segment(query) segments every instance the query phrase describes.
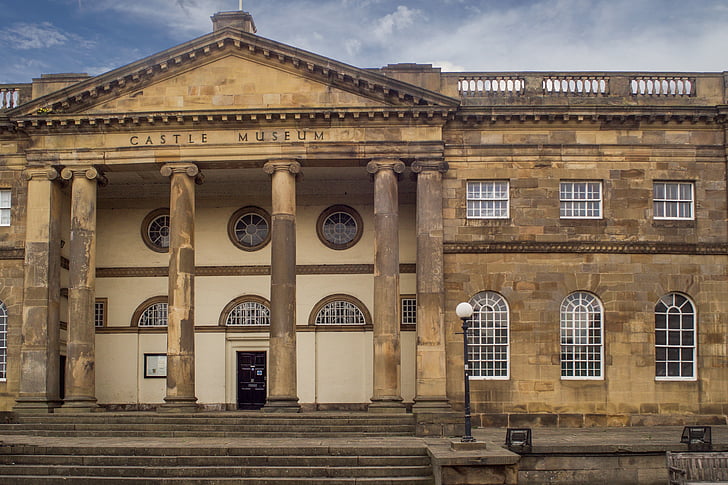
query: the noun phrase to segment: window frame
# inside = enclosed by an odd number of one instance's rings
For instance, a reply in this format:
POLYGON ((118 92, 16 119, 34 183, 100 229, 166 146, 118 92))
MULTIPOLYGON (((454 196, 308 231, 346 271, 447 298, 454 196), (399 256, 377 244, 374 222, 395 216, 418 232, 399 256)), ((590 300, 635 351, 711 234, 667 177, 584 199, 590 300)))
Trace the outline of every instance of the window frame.
POLYGON ((365 305, 358 299, 350 295, 344 294, 334 294, 326 297, 319 301, 314 307, 309 316, 309 325, 317 328, 338 329, 352 328, 357 329, 362 329, 367 326, 371 326, 371 316, 365 305), (353 305, 362 314, 364 323, 317 323, 320 312, 324 310, 327 306, 337 302, 344 302, 353 305))
POLYGON ((246 206, 235 211, 229 219, 227 229, 230 240, 236 247, 242 250, 251 252, 260 250, 267 246, 271 239, 271 216, 267 211, 259 207, 251 206, 246 206), (252 245, 248 245, 239 240, 236 233, 236 227, 240 219, 249 215, 256 215, 262 218, 267 223, 267 232, 266 236, 260 243, 252 245))
POLYGON ((270 327, 270 314, 271 306, 269 301, 262 297, 255 295, 243 295, 236 298, 227 304, 222 311, 219 318, 218 325, 230 329, 252 329, 258 331, 268 331, 270 327), (268 313, 268 324, 228 324, 228 321, 233 311, 238 307, 247 303, 253 303, 261 305, 267 309, 268 313))
MULTIPOLYGON (((604 380, 605 371, 604 366, 604 309, 603 304, 599 298, 592 293, 585 291, 575 291, 566 296, 562 301, 559 312, 559 354, 560 376, 561 380, 604 380), (590 335, 591 327, 587 327, 586 339, 586 343, 564 343, 565 323, 569 323, 564 319, 565 311, 565 307, 572 302, 569 300, 577 296, 587 296, 592 299, 590 303, 598 305, 598 312, 589 311, 587 318, 589 319, 588 323, 591 324, 595 314, 599 320, 599 344, 591 343, 592 336, 590 335), (565 362, 572 362, 574 374, 576 374, 576 363, 581 362, 585 362, 587 366, 587 372, 590 363, 598 362, 599 375, 565 375, 565 370, 564 366, 565 362), (569 360, 564 360, 565 349, 569 348, 573 349, 570 355, 575 355, 578 347, 587 347, 587 360, 576 360, 576 358, 569 360), (589 348, 596 348, 600 351, 598 360, 593 359, 589 359, 589 348)), ((573 339, 577 329, 573 324, 565 330, 572 330, 572 337, 573 339)), ((578 320, 572 317, 571 322, 578 322, 578 320)), ((572 315, 574 314, 574 310, 570 310, 572 315)))
MULTIPOLYGON (((131 326, 147 331, 160 330, 167 331, 168 325, 143 325, 139 324, 142 317, 147 310, 156 305, 163 304, 167 305, 167 311, 169 310, 168 303, 168 296, 156 296, 146 300, 139 305, 132 316, 131 326)), ((167 323, 168 321, 168 312, 167 314, 167 323)))
POLYGON ((155 244, 152 240, 149 234, 149 229, 152 223, 159 218, 165 216, 169 218, 170 216, 170 212, 168 208, 160 208, 152 211, 146 215, 141 224, 141 237, 147 247, 153 251, 160 253, 169 253, 169 246, 165 247, 155 244))
POLYGON ((12 224, 12 189, 8 188, 0 188, 0 227, 10 227, 12 224), (3 194, 7 194, 7 207, 4 206, 3 201, 3 194), (7 223, 3 223, 3 217, 4 211, 7 211, 7 223))
MULTIPOLYGON (((654 330, 655 345, 654 349, 655 353, 655 381, 665 382, 666 381, 697 381, 698 377, 698 316, 695 303, 691 298, 680 292, 669 292, 659 298, 654 308, 655 325, 654 330), (669 345, 670 334, 669 313, 669 309, 676 305, 666 306, 668 311, 664 313, 666 315, 665 322, 665 330, 666 332, 664 345, 658 344, 657 328, 658 312, 658 307, 668 297, 672 297, 674 302, 674 297, 680 297, 686 300, 681 306, 688 304, 693 312, 689 314, 680 312, 680 328, 677 330, 680 337, 680 344, 676 345, 669 345), (665 348, 666 357, 664 361, 667 375, 671 361, 680 364, 687 362, 682 360, 682 351, 689 348, 692 352, 692 376, 687 377, 683 376, 672 376, 668 375, 662 376, 657 376, 658 354, 658 348, 665 348), (683 327, 684 316, 692 314, 692 345, 682 345, 684 334, 686 331, 683 327), (669 359, 669 349, 679 349, 680 357, 677 361, 669 359)), ((679 366, 682 374, 682 365, 679 366)))
POLYGON ((696 186, 695 181, 671 180, 653 180, 653 192, 652 196, 653 202, 653 219, 664 221, 690 221, 695 220, 696 196, 696 186), (663 214, 667 212, 667 208, 669 204, 675 204, 679 215, 680 205, 689 202, 690 216, 686 217, 676 216, 677 217, 657 216, 657 209, 659 203, 663 208, 663 214), (667 198, 667 185, 677 185, 678 199, 667 198), (690 197, 689 201, 681 198, 681 186, 690 186, 690 197), (657 199, 658 185, 663 185, 664 198, 657 199))
POLYGON ((470 380, 510 380, 510 345, 511 341, 510 322, 510 308, 506 298, 499 293, 492 291, 482 291, 472 296, 469 301, 474 310, 473 316, 469 319, 469 333, 468 338, 469 348, 470 380), (493 372, 495 373, 497 364, 505 362, 505 375, 482 375, 484 368, 489 362, 493 364, 493 372), (498 328, 505 329, 505 343, 496 343, 496 332, 498 328), (476 341, 476 337, 481 340, 489 338, 487 330, 493 330, 493 343, 480 343, 476 341), (499 310, 480 310, 488 304, 493 305, 498 304, 503 308, 499 310), (493 354, 493 359, 473 359, 476 353, 483 355, 493 354), (505 358, 496 359, 499 350, 505 350, 505 358), (474 362, 480 362, 481 364, 477 370, 481 375, 475 375, 474 362), (506 323, 497 328, 496 323, 506 323), (482 331, 487 331, 484 337, 482 331), (481 316, 487 317, 484 321, 481 316))
POLYGON ((603 182, 600 180, 561 180, 559 184, 559 211, 560 219, 577 220, 583 219, 594 220, 598 220, 603 219, 603 200, 604 196, 603 189, 603 182), (584 212, 589 212, 589 203, 598 201, 598 215, 594 216, 584 215, 573 215, 583 205, 584 212), (578 193, 574 189, 575 184, 586 184, 584 192, 585 198, 578 198, 574 196, 578 193), (591 184, 598 184, 598 199, 591 199, 587 197, 593 192, 588 189, 591 184), (572 185, 571 198, 564 198, 564 185, 568 184, 572 185), (572 215, 564 215, 565 208, 564 204, 572 204, 571 209, 572 215))
POLYGON ((361 238, 364 230, 363 221, 359 213, 352 207, 345 205, 338 204, 329 207, 322 211, 317 219, 316 226, 317 235, 320 241, 328 248, 336 250, 345 250, 350 248, 357 244, 361 238), (353 237, 350 241, 343 243, 337 243, 330 240, 326 237, 325 225, 327 220, 332 216, 339 213, 344 213, 351 217, 356 226, 356 231, 353 237))
MULTIPOLYGON (((510 180, 506 179, 495 179, 491 180, 470 180, 466 181, 466 194, 465 198, 466 202, 465 211, 466 209, 466 219, 473 220, 488 220, 490 219, 505 220, 510 218, 510 180), (479 215, 471 215, 471 202, 491 202, 496 205, 499 202, 505 202, 505 215, 483 215, 483 211, 482 207, 478 209, 479 215), (493 197, 471 198, 471 186, 475 184, 493 184, 493 197), (505 198, 499 198, 495 196, 496 192, 494 184, 505 183, 505 198)), ((480 193, 485 192, 481 186, 480 193)))
POLYGON ((417 300, 416 295, 404 294, 400 295, 399 314, 399 321, 401 327, 410 328, 416 327, 417 321, 417 300), (405 302, 414 302, 414 310, 410 309, 405 310, 405 302), (414 317, 414 322, 405 322, 405 316, 408 315, 414 317))
POLYGON ((108 298, 96 298, 94 304, 94 327, 98 329, 107 327, 108 303, 108 298), (99 321, 99 306, 101 309, 101 317, 99 321))

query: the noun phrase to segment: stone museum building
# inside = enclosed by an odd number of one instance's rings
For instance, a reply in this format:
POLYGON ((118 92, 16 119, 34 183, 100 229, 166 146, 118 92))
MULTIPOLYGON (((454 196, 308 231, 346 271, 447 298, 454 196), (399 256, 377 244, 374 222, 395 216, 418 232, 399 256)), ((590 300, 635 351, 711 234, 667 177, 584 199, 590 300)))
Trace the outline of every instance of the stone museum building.
POLYGON ((728 407, 728 202, 726 73, 557 72, 465 72, 446 72, 427 64, 395 64, 364 70, 256 35, 252 17, 247 12, 224 12, 214 15, 211 33, 100 75, 46 74, 28 84, 0 85, 0 410, 41 413, 93 410, 365 410, 388 413, 462 410, 464 398, 462 323, 454 311, 463 300, 475 307, 468 334, 473 415, 484 425, 527 423, 577 426, 709 422, 725 424, 728 407))

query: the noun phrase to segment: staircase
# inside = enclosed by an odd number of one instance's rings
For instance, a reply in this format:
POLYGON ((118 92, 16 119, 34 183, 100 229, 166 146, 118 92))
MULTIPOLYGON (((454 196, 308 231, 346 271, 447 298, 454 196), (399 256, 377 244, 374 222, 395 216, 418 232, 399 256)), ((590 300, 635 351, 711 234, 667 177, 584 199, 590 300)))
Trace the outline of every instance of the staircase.
POLYGON ((0 424, 0 434, 7 435, 17 434, 39 436, 118 437, 273 437, 318 437, 415 436, 415 417, 411 414, 385 415, 362 413, 335 413, 287 414, 252 412, 171 414, 147 413, 100 413, 29 415, 19 415, 12 424, 0 424))
POLYGON ((14 423, 0 425, 0 484, 228 484, 307 484, 356 485, 434 484, 433 471, 425 444, 414 437, 414 418, 410 415, 372 415, 361 413, 266 414, 253 412, 177 414, 137 413, 101 413, 18 416, 14 423))

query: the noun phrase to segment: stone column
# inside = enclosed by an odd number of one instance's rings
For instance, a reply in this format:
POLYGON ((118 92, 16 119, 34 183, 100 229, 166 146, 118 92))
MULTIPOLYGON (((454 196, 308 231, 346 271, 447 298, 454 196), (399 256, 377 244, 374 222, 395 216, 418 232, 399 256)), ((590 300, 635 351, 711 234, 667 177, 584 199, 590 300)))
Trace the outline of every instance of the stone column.
POLYGON ((439 412, 451 410, 447 397, 446 362, 446 345, 444 319, 443 236, 442 190, 442 175, 448 171, 448 164, 443 161, 414 161, 411 169, 417 176, 417 204, 416 221, 417 243, 417 334, 416 361, 416 393, 414 410, 418 412, 439 412))
POLYGON ((203 179, 198 167, 191 163, 170 163, 161 167, 161 174, 170 178, 170 225, 168 295, 167 364, 166 392, 165 403, 159 409, 160 411, 181 412, 197 411, 195 391, 194 314, 194 287, 195 265, 194 229, 195 209, 195 183, 200 184, 203 179))
POLYGON ((369 161, 367 170, 374 177, 374 227, 375 231, 374 254, 373 368, 373 394, 369 408, 369 412, 405 412, 400 391, 400 324, 398 316, 399 298, 398 175, 404 171, 404 163, 396 159, 381 159, 369 161))
POLYGON ((271 269, 270 349, 268 359, 268 396, 264 411, 275 412, 298 412, 300 408, 297 392, 296 321, 296 178, 302 167, 296 160, 278 160, 266 163, 263 170, 272 177, 271 269))
POLYGON ((21 332, 21 362, 19 392, 14 411, 19 412, 49 412, 60 406, 60 328, 60 243, 61 197, 57 171, 51 168, 26 169, 27 189, 23 316, 21 332))
POLYGON ((95 323, 94 319, 95 285, 96 219, 97 187, 99 183, 105 184, 106 180, 95 168, 88 166, 64 168, 61 174, 63 179, 71 181, 71 216, 69 278, 67 352, 65 375, 65 393, 63 409, 71 412, 90 411, 96 408, 95 387, 95 323))

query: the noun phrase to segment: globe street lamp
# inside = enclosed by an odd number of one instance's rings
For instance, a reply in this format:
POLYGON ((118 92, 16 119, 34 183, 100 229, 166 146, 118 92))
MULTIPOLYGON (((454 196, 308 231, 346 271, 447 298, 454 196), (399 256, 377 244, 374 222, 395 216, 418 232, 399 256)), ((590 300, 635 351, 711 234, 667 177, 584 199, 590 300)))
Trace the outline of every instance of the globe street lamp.
POLYGON ((474 312, 472 305, 467 302, 460 302, 456 308, 456 315, 462 320, 464 359, 464 402, 465 424, 465 433, 460 442, 473 442, 477 441, 471 436, 471 420, 470 397, 470 389, 469 382, 470 372, 469 365, 468 334, 468 322, 474 312))

